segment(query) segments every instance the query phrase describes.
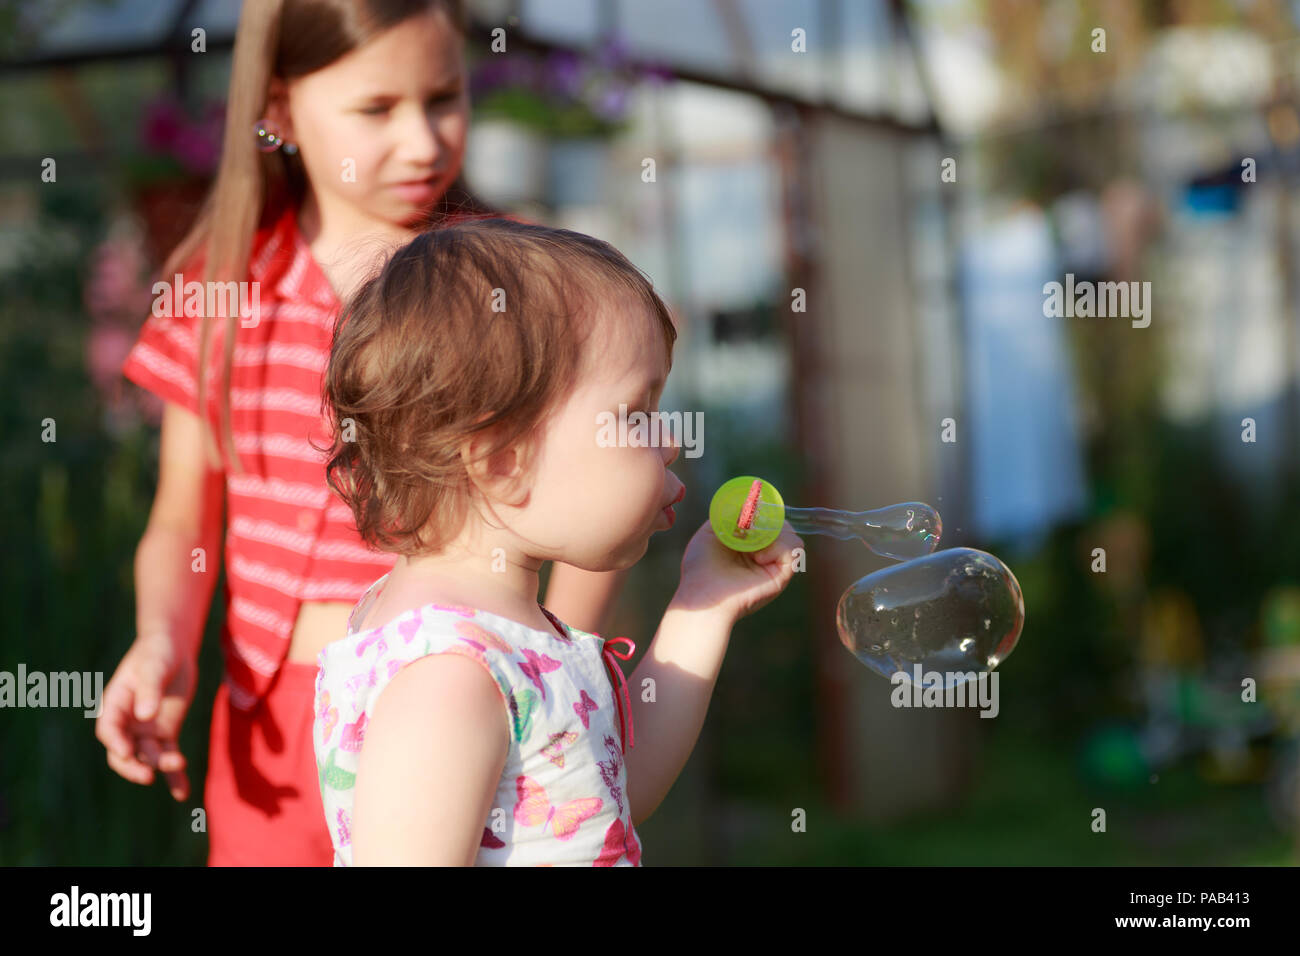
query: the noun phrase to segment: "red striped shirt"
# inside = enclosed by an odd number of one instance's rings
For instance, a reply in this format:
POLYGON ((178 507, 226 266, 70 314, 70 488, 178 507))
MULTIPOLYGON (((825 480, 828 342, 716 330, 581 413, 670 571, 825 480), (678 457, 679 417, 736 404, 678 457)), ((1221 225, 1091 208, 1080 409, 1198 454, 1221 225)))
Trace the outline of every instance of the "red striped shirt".
MULTIPOLYGON (((321 405, 324 373, 340 303, 299 232, 294 208, 290 207, 275 222, 257 233, 250 258, 249 282, 257 282, 260 307, 258 324, 246 328, 237 320, 230 393, 233 439, 246 473, 236 475, 226 461, 227 521, 224 552, 226 573, 227 622, 222 641, 230 696, 234 705, 248 710, 265 694, 286 656, 301 601, 357 601, 374 581, 393 568, 397 555, 373 550, 361 540, 349 509, 330 489, 325 479, 325 453, 315 450, 328 444, 329 424, 321 405)), ((198 414, 196 387, 198 317, 150 315, 123 366, 124 376, 156 395, 198 414)), ((218 424, 218 394, 225 318, 213 318, 206 414, 215 434, 218 424)))

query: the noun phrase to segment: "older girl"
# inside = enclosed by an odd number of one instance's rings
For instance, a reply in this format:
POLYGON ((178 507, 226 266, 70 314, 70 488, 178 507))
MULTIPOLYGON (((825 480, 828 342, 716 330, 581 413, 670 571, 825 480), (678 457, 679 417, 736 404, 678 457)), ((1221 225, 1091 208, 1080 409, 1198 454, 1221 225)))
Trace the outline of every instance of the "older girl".
MULTIPOLYGON (((214 706, 205 799, 211 865, 327 865, 331 860, 310 740, 316 653, 345 632, 348 613, 365 588, 393 566, 394 556, 365 546, 345 505, 330 494, 317 444, 326 429, 321 407, 322 379, 339 304, 379 258, 429 224, 477 212, 458 183, 468 123, 463 11, 457 0, 261 0, 245 5, 236 38, 221 162, 215 186, 198 222, 161 271, 165 281, 247 281, 257 310, 213 316, 192 305, 181 316, 156 309, 122 369, 129 379, 165 399, 157 495, 136 556, 137 637, 108 685, 97 729, 112 768, 128 780, 147 785, 161 772, 177 801, 189 797, 187 763, 176 743, 194 691, 196 660, 223 544, 226 576, 225 677, 214 706)), ((549 602, 594 629, 612 601, 613 578, 556 565, 549 602)))

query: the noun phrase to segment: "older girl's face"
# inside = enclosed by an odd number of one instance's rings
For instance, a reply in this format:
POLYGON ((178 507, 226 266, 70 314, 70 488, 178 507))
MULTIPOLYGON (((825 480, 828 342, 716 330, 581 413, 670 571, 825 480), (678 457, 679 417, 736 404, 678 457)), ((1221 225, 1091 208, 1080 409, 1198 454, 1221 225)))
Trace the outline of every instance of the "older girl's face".
POLYGON ((449 187, 461 170, 469 121, 468 79, 462 54, 463 39, 443 13, 436 10, 404 20, 323 69, 285 83, 275 80, 267 114, 282 127, 286 141, 296 143, 321 213, 335 212, 334 219, 355 222, 358 218, 400 226, 415 224, 449 187))

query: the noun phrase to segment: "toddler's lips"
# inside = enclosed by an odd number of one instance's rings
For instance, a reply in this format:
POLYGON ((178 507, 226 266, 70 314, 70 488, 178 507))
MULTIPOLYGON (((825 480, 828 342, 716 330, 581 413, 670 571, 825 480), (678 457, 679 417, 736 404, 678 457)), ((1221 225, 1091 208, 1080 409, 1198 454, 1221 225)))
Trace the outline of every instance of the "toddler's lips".
POLYGON ((675 512, 673 505, 683 500, 686 490, 683 485, 674 499, 666 506, 661 511, 666 515, 669 523, 670 528, 675 521, 675 512))

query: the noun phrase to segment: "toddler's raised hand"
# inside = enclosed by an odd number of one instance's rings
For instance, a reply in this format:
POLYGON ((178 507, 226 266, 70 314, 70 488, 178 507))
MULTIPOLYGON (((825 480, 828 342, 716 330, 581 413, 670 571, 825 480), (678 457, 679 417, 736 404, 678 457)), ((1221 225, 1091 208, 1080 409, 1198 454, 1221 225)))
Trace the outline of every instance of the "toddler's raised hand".
POLYGON ((793 576, 793 550, 803 547, 803 542, 786 521, 779 537, 766 548, 750 553, 733 551, 720 543, 707 520, 690 540, 683 556, 681 581, 672 602, 685 608, 723 611, 733 622, 770 602, 786 588, 793 576))

